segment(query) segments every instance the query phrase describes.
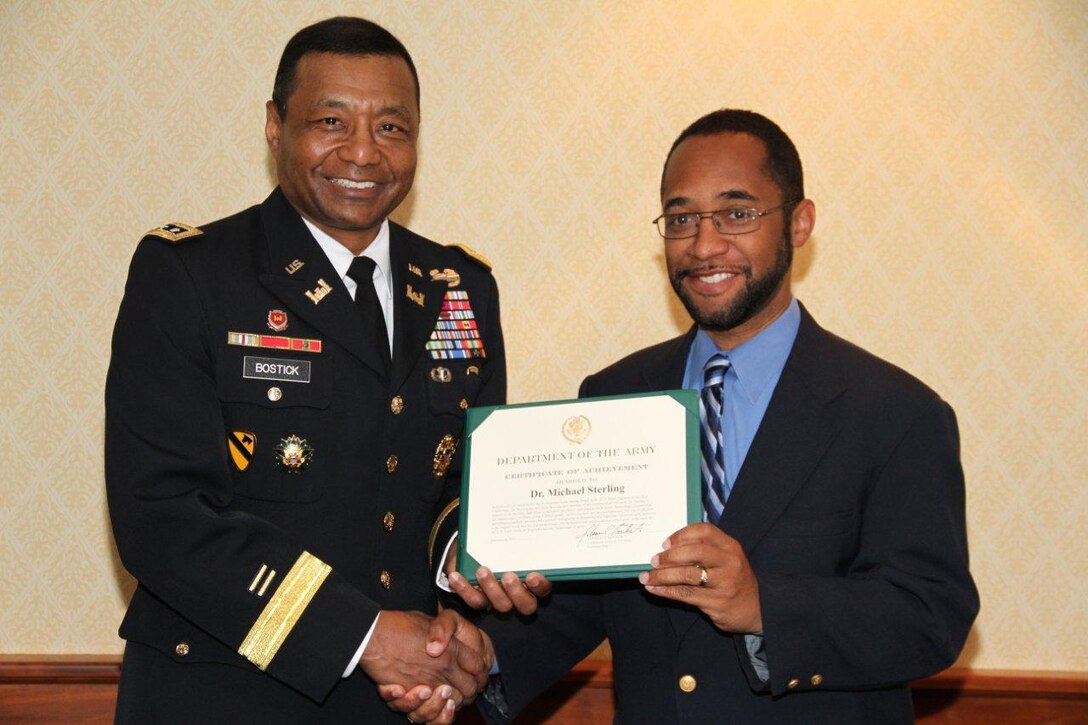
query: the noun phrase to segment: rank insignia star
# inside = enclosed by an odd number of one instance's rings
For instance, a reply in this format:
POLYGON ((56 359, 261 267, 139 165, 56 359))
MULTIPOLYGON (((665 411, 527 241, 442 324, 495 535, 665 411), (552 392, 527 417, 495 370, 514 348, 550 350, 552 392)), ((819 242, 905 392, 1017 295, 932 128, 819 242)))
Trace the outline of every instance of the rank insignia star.
POLYGON ((314 450, 307 440, 295 435, 290 435, 279 442, 275 448, 276 461, 280 469, 288 473, 297 473, 305 470, 312 461, 314 454, 314 450))

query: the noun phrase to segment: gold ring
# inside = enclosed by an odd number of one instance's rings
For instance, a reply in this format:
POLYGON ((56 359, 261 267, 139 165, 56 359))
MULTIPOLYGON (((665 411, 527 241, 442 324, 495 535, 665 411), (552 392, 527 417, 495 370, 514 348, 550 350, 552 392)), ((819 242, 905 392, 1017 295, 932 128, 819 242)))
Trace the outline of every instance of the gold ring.
POLYGON ((700 577, 699 581, 698 586, 703 587, 707 586, 709 579, 708 574, 708 570, 701 564, 696 563, 692 565, 698 567, 701 571, 700 577))

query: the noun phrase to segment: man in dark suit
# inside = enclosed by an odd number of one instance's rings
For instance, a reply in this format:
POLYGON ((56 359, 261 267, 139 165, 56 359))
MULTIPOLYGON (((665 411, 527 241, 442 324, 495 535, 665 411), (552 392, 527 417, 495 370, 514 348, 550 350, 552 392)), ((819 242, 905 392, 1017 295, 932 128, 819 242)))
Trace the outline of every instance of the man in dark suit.
MULTIPOLYGON (((530 621, 490 616, 481 622, 494 644, 500 675, 478 703, 491 720, 510 718, 607 637, 613 653, 618 723, 777 722, 875 723, 913 721, 909 681, 938 672, 956 660, 978 609, 977 593, 969 572, 959 443, 954 413, 933 391, 903 371, 820 328, 790 292, 792 253, 809 239, 815 220, 814 204, 804 197, 800 157, 781 128, 755 112, 724 110, 708 114, 683 132, 669 151, 661 186, 663 213, 658 219, 670 280, 696 324, 687 334, 632 354, 584 381, 579 395, 589 397, 688 387, 701 391, 704 520, 672 534, 637 582, 558 584, 530 621)), ((473 605, 525 596, 525 589, 507 575, 500 583, 484 571, 479 591, 454 574, 450 585, 473 605)), ((392 704, 420 720, 437 716, 437 705, 408 694, 392 704)))
POLYGON ((470 700, 487 679, 490 658, 476 629, 450 612, 438 616, 439 627, 458 637, 453 650, 428 657, 423 639, 437 609, 427 541, 438 537, 456 497, 464 410, 471 405, 503 403, 506 381, 497 289, 485 260, 469 250, 443 247, 387 220, 413 184, 419 117, 419 80, 405 47, 383 28, 358 18, 334 18, 303 29, 286 45, 267 112, 266 135, 280 184, 262 204, 200 228, 173 223, 151 231, 135 252, 117 322, 106 389, 106 477, 112 525, 122 561, 139 581, 120 632, 127 641, 118 701, 119 722, 404 722, 377 697, 374 682, 424 682, 455 702, 470 700))

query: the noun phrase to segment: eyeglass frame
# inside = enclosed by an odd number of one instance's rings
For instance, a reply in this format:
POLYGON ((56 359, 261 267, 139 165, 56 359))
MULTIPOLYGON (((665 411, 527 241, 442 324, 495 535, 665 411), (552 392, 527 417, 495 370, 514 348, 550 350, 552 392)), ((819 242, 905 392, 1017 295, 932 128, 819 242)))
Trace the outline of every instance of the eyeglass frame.
POLYGON ((753 233, 761 228, 761 218, 783 209, 791 204, 797 203, 801 200, 785 201, 777 206, 763 211, 759 211, 753 207, 742 207, 726 208, 703 212, 664 212, 651 222, 664 240, 672 240, 689 239, 698 235, 698 231, 703 219, 710 217, 716 231, 720 234, 740 235, 753 233), (741 232, 723 232, 714 221, 714 215, 724 212, 735 212, 737 211, 754 212, 753 220, 757 223, 754 228, 741 232), (678 237, 674 236, 666 236, 659 222, 667 216, 685 215, 698 216, 699 222, 692 227, 692 234, 678 237))

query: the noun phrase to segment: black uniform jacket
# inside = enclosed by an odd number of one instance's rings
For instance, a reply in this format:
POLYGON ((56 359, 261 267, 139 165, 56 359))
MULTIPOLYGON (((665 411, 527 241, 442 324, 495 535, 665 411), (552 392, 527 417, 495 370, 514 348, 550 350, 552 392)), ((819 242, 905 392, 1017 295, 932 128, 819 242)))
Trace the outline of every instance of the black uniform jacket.
MULTIPOLYGON (((106 389, 106 479, 114 535, 123 564, 140 581, 120 631, 123 638, 155 648, 184 664, 221 663, 263 672, 257 691, 236 696, 261 698, 260 688, 291 688, 321 703, 335 687, 375 688, 360 672, 341 685, 341 675, 380 609, 435 611, 434 585, 427 550, 437 520, 458 495, 460 438, 467 406, 504 403, 506 374, 496 285, 487 267, 461 251, 439 245, 396 225, 390 225, 395 334, 389 379, 343 283, 299 216, 277 188, 264 203, 190 234, 172 224, 142 240, 134 256, 116 326, 106 389)), ((359 721, 388 712, 374 692, 374 711, 352 713, 359 721)))
MULTIPOLYGON (((724 509, 720 527, 742 544, 758 580, 770 680, 764 685, 753 672, 743 636, 720 632, 697 610, 647 594, 637 582, 560 585, 531 622, 483 620, 495 643, 507 699, 514 714, 607 637, 612 649, 619 723, 905 723, 913 721, 908 681, 945 669, 959 654, 979 604, 968 566, 963 483, 956 423, 952 409, 927 387, 897 368, 824 331, 803 311, 798 337, 724 509)), ((636 353, 584 380, 582 397, 680 388, 694 329, 689 334, 636 353)))

